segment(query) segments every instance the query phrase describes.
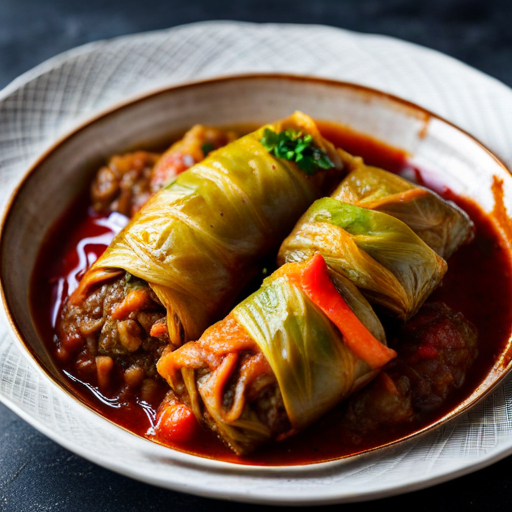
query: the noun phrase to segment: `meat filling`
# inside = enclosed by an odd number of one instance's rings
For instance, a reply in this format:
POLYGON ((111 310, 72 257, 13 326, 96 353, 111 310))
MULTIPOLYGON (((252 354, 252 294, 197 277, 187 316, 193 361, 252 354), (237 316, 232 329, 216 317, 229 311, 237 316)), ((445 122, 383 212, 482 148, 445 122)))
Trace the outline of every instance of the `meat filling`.
POLYGON ((350 399, 347 405, 344 422, 353 432, 364 433, 385 429, 392 429, 422 420, 425 416, 438 410, 452 393, 463 385, 467 374, 477 356, 477 329, 459 313, 455 313, 442 303, 430 303, 424 305, 415 317, 402 328, 392 344, 399 356, 372 383, 350 399))
POLYGON ((173 181, 177 175, 205 158, 210 151, 221 147, 235 139, 237 135, 233 132, 199 125, 195 125, 180 140, 175 143, 162 155, 143 151, 113 156, 106 165, 98 171, 91 187, 91 195, 93 207, 98 213, 118 212, 128 217, 132 217, 147 201, 153 194, 173 181))
POLYGON ((98 213, 105 214, 111 212, 118 212, 128 217, 132 217, 152 195, 150 185, 153 168, 160 155, 141 151, 111 157, 107 165, 99 169, 91 187, 91 195, 93 207, 98 213))
POLYGON ((65 303, 57 326, 58 342, 58 357, 63 361, 74 366, 77 375, 88 382, 96 383, 102 391, 114 391, 121 386, 135 389, 152 387, 146 380, 151 379, 163 382, 156 372, 156 363, 164 348, 169 342, 166 324, 166 311, 147 283, 127 273, 103 284, 92 291, 80 305, 72 305, 69 301, 65 303))

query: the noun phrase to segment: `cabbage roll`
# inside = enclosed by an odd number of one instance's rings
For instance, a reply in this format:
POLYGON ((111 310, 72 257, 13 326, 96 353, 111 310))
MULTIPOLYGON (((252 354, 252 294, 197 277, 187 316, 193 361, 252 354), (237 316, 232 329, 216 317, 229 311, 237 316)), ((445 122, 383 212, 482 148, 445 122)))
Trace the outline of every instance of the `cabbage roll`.
POLYGON ((87 272, 70 299, 72 305, 83 303, 92 288, 125 272, 148 283, 167 312, 167 325, 170 342, 176 346, 190 339, 197 339, 206 327, 226 313, 241 290, 258 270, 262 258, 275 250, 300 216, 315 199, 331 191, 342 168, 342 162, 333 145, 322 138, 313 120, 298 111, 289 118, 264 127, 212 152, 202 161, 181 174, 169 185, 155 194, 116 237, 104 253, 87 272), (279 157, 268 150, 269 133, 278 136, 281 132, 293 134, 298 141, 307 138, 311 151, 323 158, 318 165, 308 170, 294 160, 279 157))
POLYGON ((290 235, 284 241, 278 253, 278 264, 305 261, 317 252, 324 256, 334 281, 343 276, 351 280, 362 292, 371 303, 378 304, 405 321, 414 315, 428 296, 439 284, 447 269, 447 263, 429 247, 403 222, 385 213, 358 207, 327 197, 316 201, 301 218, 290 235))
POLYGON ((473 223, 465 212, 452 202, 445 200, 432 191, 412 183, 397 175, 378 168, 364 165, 360 160, 359 165, 353 166, 354 170, 345 178, 331 196, 338 200, 358 206, 386 213, 400 220, 406 224, 430 247, 439 255, 446 260, 456 251, 459 246, 472 240, 473 234, 473 223))
POLYGON ((345 398, 368 383, 397 354, 387 347, 383 328, 371 307, 350 281, 341 278, 343 284, 338 290, 330 280, 324 259, 318 253, 309 262, 284 265, 264 281, 260 289, 236 306, 226 318, 209 328, 198 341, 188 343, 173 352, 169 347, 158 363, 157 369, 170 385, 175 396, 191 408, 198 420, 213 429, 228 446, 239 455, 247 454, 263 443, 284 438, 308 426, 345 398))

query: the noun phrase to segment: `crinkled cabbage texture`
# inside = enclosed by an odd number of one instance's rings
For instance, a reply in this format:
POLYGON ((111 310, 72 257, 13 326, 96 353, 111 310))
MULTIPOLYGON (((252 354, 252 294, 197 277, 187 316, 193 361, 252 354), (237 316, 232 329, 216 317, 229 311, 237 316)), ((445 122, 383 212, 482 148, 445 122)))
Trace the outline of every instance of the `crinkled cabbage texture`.
POLYGON ((427 297, 439 284, 447 269, 447 263, 431 249, 403 222, 387 214, 354 206, 328 197, 317 200, 303 216, 281 246, 278 257, 279 264, 308 260, 316 251, 322 254, 335 281, 337 275, 344 276, 353 282, 371 302, 381 305, 400 318, 407 319, 413 316, 427 297))
POLYGON ((262 258, 277 248, 299 217, 315 199, 325 193, 329 178, 341 170, 342 165, 334 146, 322 138, 313 120, 302 113, 296 113, 289 118, 255 131, 211 153, 206 159, 179 175, 175 181, 152 198, 116 238, 83 279, 81 292, 106 269, 123 269, 148 282, 166 308, 170 339, 176 345, 199 337, 206 327, 228 310, 241 289, 257 271, 262 258), (260 142, 263 132, 269 126, 275 131, 291 128, 312 135, 316 146, 324 150, 335 164, 335 169, 308 176, 293 163, 272 156, 260 142))

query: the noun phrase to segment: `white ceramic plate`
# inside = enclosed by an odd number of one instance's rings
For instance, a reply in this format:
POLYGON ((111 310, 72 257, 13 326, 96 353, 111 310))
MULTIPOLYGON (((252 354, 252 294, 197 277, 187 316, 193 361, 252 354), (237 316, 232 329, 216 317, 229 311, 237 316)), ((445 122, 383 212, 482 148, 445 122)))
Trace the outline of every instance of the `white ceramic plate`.
MULTIPOLYGON (((282 25, 256 25, 225 22, 190 25, 166 31, 121 38, 105 43, 95 43, 61 55, 31 71, 0 92, 0 202, 2 206, 30 162, 57 137, 96 112, 136 93, 193 79, 244 72, 285 72, 320 76, 364 84, 401 96, 440 114, 482 140, 510 166, 512 162, 512 129, 506 126, 512 115, 512 92, 502 84, 447 57, 434 52, 388 38, 359 35, 325 27, 282 25)), ((0 322, 0 399, 37 428, 67 448, 99 464, 142 481, 185 492, 262 503, 306 504, 353 501, 386 496, 431 485, 476 469, 512 453, 512 382, 509 378, 494 394, 469 412, 432 433, 395 448, 336 463, 298 468, 241 468, 202 459, 199 464, 190 456, 168 450, 113 427, 68 397, 28 362, 15 343, 3 316, 0 322)))

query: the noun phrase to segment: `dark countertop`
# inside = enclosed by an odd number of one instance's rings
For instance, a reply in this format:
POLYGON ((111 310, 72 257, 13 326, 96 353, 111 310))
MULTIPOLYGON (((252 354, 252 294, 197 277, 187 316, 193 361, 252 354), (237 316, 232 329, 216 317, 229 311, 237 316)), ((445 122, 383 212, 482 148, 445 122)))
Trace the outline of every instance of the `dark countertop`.
MULTIPOLYGON (((0 0, 0 89, 18 75, 57 53, 90 41, 132 33, 169 27, 194 21, 227 19, 260 22, 319 23, 363 32, 389 35, 442 51, 471 65, 512 86, 512 3, 508 0, 432 0, 426 3, 414 0, 241 0, 234 2, 227 0, 189 0, 182 2, 171 0, 89 0, 83 3, 72 0, 0 0)), ((255 510, 263 507, 200 498, 160 489, 128 479, 92 464, 69 452, 36 431, 0 403, 0 512, 72 511, 77 512, 164 510, 184 511, 201 510, 255 510)), ((418 512, 508 510, 512 501, 512 456, 491 466, 435 487, 374 502, 344 505, 344 511, 385 505, 399 510, 412 509, 418 512)))
POLYGON ((507 83, 512 85, 512 67, 509 62, 512 51, 512 32, 509 27, 512 17, 512 3, 508 0, 433 0, 422 2, 415 0, 275 0, 188 0, 182 3, 175 0, 89 0, 85 3, 74 0, 0 0, 0 88, 23 72, 62 51, 91 41, 144 31, 166 28, 182 24, 207 20, 232 20, 260 22, 325 24, 356 31, 389 35, 438 50, 461 60, 507 83))

